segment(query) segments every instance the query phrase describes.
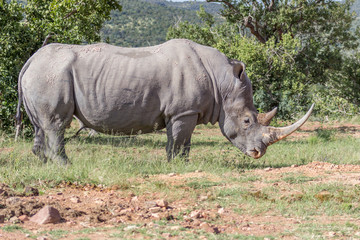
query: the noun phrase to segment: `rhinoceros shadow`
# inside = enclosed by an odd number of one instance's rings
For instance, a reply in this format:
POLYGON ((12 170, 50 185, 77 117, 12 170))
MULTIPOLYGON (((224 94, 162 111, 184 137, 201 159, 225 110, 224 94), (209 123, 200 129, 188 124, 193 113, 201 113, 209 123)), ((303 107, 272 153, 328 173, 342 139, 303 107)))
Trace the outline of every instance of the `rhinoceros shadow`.
MULTIPOLYGON (((165 148, 166 144, 166 139, 158 139, 146 138, 140 137, 136 135, 128 136, 122 136, 100 135, 95 136, 79 136, 72 138, 66 138, 66 142, 71 144, 72 143, 97 144, 95 145, 110 145, 116 147, 122 146, 125 147, 148 146, 163 148, 165 148)), ((232 145, 228 142, 202 141, 198 141, 196 140, 192 142, 192 146, 202 146, 213 147, 221 145, 232 145)), ((163 134, 162 132, 157 134, 163 134)))

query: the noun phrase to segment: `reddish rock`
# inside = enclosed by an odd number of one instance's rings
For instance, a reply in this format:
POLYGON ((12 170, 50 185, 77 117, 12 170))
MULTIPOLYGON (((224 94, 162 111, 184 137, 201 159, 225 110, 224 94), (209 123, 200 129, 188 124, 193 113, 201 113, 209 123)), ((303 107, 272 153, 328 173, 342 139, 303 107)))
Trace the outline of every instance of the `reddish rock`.
POLYGON ((20 221, 24 222, 29 220, 28 216, 26 215, 22 215, 18 217, 20 221))
POLYGON ((30 221, 40 224, 45 224, 52 223, 54 224, 60 222, 61 219, 60 214, 58 210, 50 206, 46 205, 40 211, 30 218, 30 221))

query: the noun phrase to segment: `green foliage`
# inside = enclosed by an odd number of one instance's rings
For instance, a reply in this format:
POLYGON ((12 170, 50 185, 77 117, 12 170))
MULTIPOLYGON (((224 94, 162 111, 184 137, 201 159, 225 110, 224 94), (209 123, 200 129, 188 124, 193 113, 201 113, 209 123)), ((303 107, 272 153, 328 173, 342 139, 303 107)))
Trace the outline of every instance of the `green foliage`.
POLYGON ((342 2, 334 1, 277 1, 273 2, 261 1, 207 0, 207 2, 222 2, 224 8, 221 14, 226 19, 226 23, 215 25, 201 8, 198 14, 203 23, 199 25, 182 22, 170 28, 166 38, 186 38, 191 39, 199 43, 215 47, 228 56, 245 62, 247 66, 247 72, 252 82, 254 91, 254 101, 259 111, 270 111, 275 105, 279 107, 279 116, 285 119, 292 118, 308 108, 309 104, 314 101, 321 104, 316 108, 324 115, 326 111, 322 108, 328 100, 337 100, 330 103, 337 106, 341 103, 351 115, 358 114, 360 88, 359 79, 359 56, 345 55, 344 50, 348 51, 357 47, 356 32, 351 32, 351 24, 355 16, 350 12, 351 0, 342 2), (319 92, 311 93, 313 86, 322 86, 321 98, 319 92))
MULTIPOLYGON (((107 21, 101 32, 102 38, 112 44, 124 47, 136 47, 149 46, 159 44, 165 41, 167 29, 172 25, 182 21, 187 21, 193 23, 199 23, 195 10, 199 9, 200 3, 190 2, 170 2, 163 0, 119 0, 119 2, 123 7, 123 12, 112 12, 111 16, 111 20, 107 21)), ((204 4, 204 8, 214 12, 221 8, 218 4, 210 3, 201 3, 204 4)))
MULTIPOLYGON (((103 22, 109 19, 111 10, 121 10, 121 6, 114 0, 109 1, 105 0, 98 1, 86 0, 80 2, 73 0, 56 1, 54 0, 28 0, 26 5, 21 4, 16 1, 7 2, 2 0, 0 6, 0 95, 0 127, 9 132, 13 130, 17 99, 17 77, 24 63, 36 50, 40 48, 45 40, 46 43, 51 41, 71 43, 78 43, 99 41, 100 37, 99 33, 103 22)), ((27 124, 29 120, 25 120, 27 124)))

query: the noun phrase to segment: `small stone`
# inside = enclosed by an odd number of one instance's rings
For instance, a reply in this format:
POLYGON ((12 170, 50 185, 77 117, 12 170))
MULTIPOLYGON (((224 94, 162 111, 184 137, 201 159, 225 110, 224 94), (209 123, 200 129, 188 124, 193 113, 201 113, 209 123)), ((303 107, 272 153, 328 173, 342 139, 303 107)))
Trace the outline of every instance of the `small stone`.
POLYGON ((105 202, 101 199, 96 199, 95 202, 96 204, 103 205, 104 203, 105 202))
POLYGON ((265 168, 263 168, 265 169, 263 170, 267 172, 273 170, 269 167, 265 168))
POLYGON ((201 173, 203 171, 201 170, 196 170, 195 173, 201 173))
POLYGON ((146 208, 150 208, 155 207, 157 206, 157 202, 153 201, 147 201, 144 203, 146 208))
POLYGON ((327 236, 330 237, 335 237, 336 236, 336 232, 328 232, 327 236))
POLYGON ((165 200, 163 199, 158 200, 156 201, 156 205, 160 207, 164 207, 167 208, 168 206, 168 202, 165 200))
POLYGON ((149 211, 153 213, 156 213, 161 211, 161 208, 159 207, 151 207, 153 208, 149 208, 149 211))
POLYGON ((131 209, 122 209, 119 213, 119 215, 125 215, 130 212, 131 212, 131 209))
POLYGON ((36 238, 36 240, 48 240, 48 238, 44 236, 39 236, 41 237, 36 238))
POLYGON ((190 217, 193 218, 200 218, 201 216, 201 212, 199 211, 193 211, 190 213, 190 217))
POLYGON ((10 218, 9 221, 11 223, 15 224, 20 223, 20 221, 18 217, 14 216, 10 218))
POLYGON ((196 219, 195 219, 192 224, 195 226, 199 226, 203 223, 202 222, 196 219))
POLYGON ((200 224, 200 228, 208 232, 214 232, 214 229, 206 222, 204 222, 200 224))
POLYGON ((292 166, 291 164, 291 168, 295 168, 299 166, 297 164, 293 164, 292 166))
POLYGON ((154 213, 150 216, 153 216, 151 217, 157 220, 160 220, 161 218, 159 214, 158 213, 154 213))
POLYGON ((175 230, 180 230, 181 226, 172 226, 171 225, 170 230, 177 231, 175 230))
POLYGON ((130 231, 134 230, 138 228, 136 225, 130 225, 126 227, 125 226, 124 231, 130 231))
POLYGON ((6 200, 6 205, 15 205, 21 202, 21 199, 17 197, 11 197, 7 199, 6 200))
POLYGON ((29 221, 29 219, 27 215, 21 215, 20 217, 19 215, 19 220, 23 222, 28 221, 29 221))
POLYGON ((71 202, 76 203, 80 203, 81 202, 79 197, 71 197, 70 200, 71 202))
POLYGON ((200 201, 204 201, 208 199, 208 196, 200 196, 199 199, 200 201))
POLYGON ((169 233, 163 233, 162 236, 166 239, 170 238, 171 237, 173 236, 169 233))
POLYGON ((176 173, 172 173, 168 174, 169 177, 173 177, 177 175, 176 173))
POLYGON ((38 212, 33 216, 30 219, 30 221, 40 224, 56 223, 60 222, 61 219, 60 214, 58 210, 50 206, 46 205, 38 212))
POLYGON ((224 208, 219 208, 218 210, 218 214, 224 214, 225 211, 224 208))

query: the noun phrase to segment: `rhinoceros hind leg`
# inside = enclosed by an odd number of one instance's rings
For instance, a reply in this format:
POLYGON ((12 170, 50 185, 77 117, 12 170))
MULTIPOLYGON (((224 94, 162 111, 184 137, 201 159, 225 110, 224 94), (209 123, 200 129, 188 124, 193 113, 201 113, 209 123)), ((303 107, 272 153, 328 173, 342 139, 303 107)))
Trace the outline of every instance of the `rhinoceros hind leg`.
POLYGON ((193 132, 197 122, 197 115, 188 115, 179 117, 174 120, 170 120, 166 126, 167 132, 167 137, 168 139, 166 147, 168 162, 179 154, 186 159, 188 158, 190 150, 191 142, 191 136, 193 132))
POLYGON ((59 162, 60 164, 64 165, 68 164, 68 158, 65 152, 65 145, 64 136, 65 130, 61 130, 57 131, 53 130, 46 130, 45 132, 47 145, 47 149, 46 154, 49 158, 59 162))
POLYGON ((37 156, 45 163, 47 162, 47 158, 45 154, 45 138, 43 130, 36 126, 35 127, 35 132, 34 145, 32 149, 32 152, 37 156))

